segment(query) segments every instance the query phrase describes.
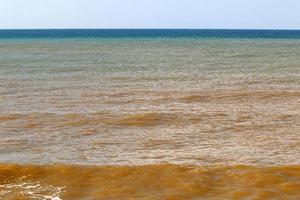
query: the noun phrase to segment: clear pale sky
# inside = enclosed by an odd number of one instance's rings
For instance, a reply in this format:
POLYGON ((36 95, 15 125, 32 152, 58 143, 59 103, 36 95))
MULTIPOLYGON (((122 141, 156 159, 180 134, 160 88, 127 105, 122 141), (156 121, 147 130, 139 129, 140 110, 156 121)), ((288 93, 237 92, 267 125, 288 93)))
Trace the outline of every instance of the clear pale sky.
POLYGON ((269 29, 300 29, 300 0, 0 0, 0 29, 14 28, 246 28, 269 29))

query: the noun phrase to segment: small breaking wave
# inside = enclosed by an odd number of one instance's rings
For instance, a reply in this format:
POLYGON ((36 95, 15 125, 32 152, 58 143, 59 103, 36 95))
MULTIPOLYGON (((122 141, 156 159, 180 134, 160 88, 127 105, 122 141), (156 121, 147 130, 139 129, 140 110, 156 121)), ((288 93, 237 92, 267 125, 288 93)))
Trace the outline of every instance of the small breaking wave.
POLYGON ((75 166, 67 165, 44 166, 14 165, 4 164, 0 166, 0 198, 7 200, 19 199, 34 200, 47 200, 102 199, 110 199, 114 200, 121 199, 173 199, 177 200, 196 199, 294 199, 300 199, 300 166, 259 167, 251 166, 191 166, 164 164, 136 166, 75 166))
POLYGON ((63 200, 59 197, 63 191, 64 187, 57 187, 50 185, 46 184, 42 184, 38 181, 30 181, 26 180, 26 176, 25 176, 15 180, 6 180, 4 183, 0 184, 0 198, 11 200, 9 199, 22 199, 43 200, 63 200))

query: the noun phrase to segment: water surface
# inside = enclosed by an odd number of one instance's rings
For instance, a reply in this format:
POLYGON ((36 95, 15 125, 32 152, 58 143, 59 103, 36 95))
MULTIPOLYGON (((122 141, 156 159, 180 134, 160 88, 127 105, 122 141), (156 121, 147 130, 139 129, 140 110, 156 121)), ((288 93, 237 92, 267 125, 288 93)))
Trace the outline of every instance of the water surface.
MULTIPOLYGON (((64 187, 69 187, 72 192, 76 191, 69 184, 78 184, 49 180, 39 182, 42 176, 61 176, 61 169, 73 179, 78 170, 88 171, 89 176, 99 177, 97 181, 87 180, 87 186, 75 197, 66 196, 62 199, 95 199, 108 195, 106 199, 118 199, 125 190, 112 192, 121 188, 128 181, 126 177, 147 176, 139 181, 145 181, 151 176, 161 176, 166 173, 175 177, 164 177, 165 181, 178 180, 178 187, 167 183, 162 186, 165 190, 158 192, 159 185, 148 188, 148 192, 143 191, 145 187, 136 188, 135 182, 128 186, 127 190, 134 190, 139 194, 127 198, 166 199, 177 199, 209 198, 216 199, 232 199, 231 193, 224 192, 223 198, 220 192, 227 189, 216 188, 214 180, 220 178, 225 184, 229 177, 242 175, 229 183, 228 192, 242 181, 253 181, 259 185, 251 187, 236 199, 250 198, 273 199, 272 195, 264 198, 263 193, 276 192, 278 198, 288 194, 288 199, 299 198, 299 194, 291 194, 281 188, 295 192, 299 182, 299 172, 297 167, 288 167, 300 164, 300 112, 300 39, 298 31, 218 30, 45 30, 21 31, 8 30, 0 32, 0 161, 3 164, 0 172, 8 181, 1 183, 0 192, 4 199, 17 198, 13 195, 26 194, 26 187, 32 188, 36 182, 37 193, 42 195, 43 188, 50 189, 39 199, 47 199, 47 194, 59 200, 64 187), (103 188, 103 194, 99 191, 92 197, 85 196, 104 179, 105 170, 110 170, 110 166, 119 167, 120 174, 111 176, 121 178, 114 182, 116 188, 103 188), (195 182, 184 182, 192 174, 194 170, 203 170, 211 175, 197 174, 195 182), (204 184, 206 188, 214 187, 211 192, 184 188, 183 182, 197 188, 204 184), (275 170, 274 181, 260 183, 275 170), (19 185, 23 187, 14 187, 14 193, 7 192, 10 184, 19 185), (229 168, 219 173, 223 165, 229 168), (159 165, 163 163, 175 164, 177 165, 159 165), (93 169, 82 166, 93 165, 93 169), (240 169, 238 165, 249 165, 240 169), (59 164, 56 168, 50 164, 59 164), (19 180, 24 176, 26 180, 19 180), (9 163, 22 165, 15 166, 9 163)), ((148 184, 155 184, 149 180, 148 184)), ((241 187, 237 191, 245 189, 241 187)))

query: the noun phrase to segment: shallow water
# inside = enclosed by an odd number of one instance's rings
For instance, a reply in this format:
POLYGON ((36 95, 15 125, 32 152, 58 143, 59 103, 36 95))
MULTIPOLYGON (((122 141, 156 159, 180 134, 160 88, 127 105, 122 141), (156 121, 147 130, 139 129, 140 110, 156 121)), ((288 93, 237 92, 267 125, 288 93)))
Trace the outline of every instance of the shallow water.
POLYGON ((294 200, 299 199, 300 193, 300 168, 295 166, 275 167, 248 167, 244 166, 210 167, 165 165, 133 166, 105 166, 101 167, 65 166, 27 166, 1 165, 0 170, 1 177, 0 184, 0 198, 6 200, 19 199, 47 199, 58 200, 62 199, 66 200, 91 199, 166 199, 171 200, 202 199, 212 199, 216 200, 223 199, 255 199, 259 200, 274 199, 285 199, 294 200), (20 182, 23 184, 20 188, 20 182))
POLYGON ((50 195, 52 199, 170 199, 276 199, 299 199, 299 168, 287 166, 300 166, 300 39, 209 39, 185 38, 111 39, 107 38, 89 39, 0 39, 0 163, 4 163, 0 170, 1 181, 0 192, 3 199, 47 199, 50 195), (81 172, 96 180, 85 180, 81 172), (80 181, 87 185, 78 191, 80 181), (162 184, 152 177, 161 177, 162 184), (156 165, 162 163, 169 163, 178 165, 156 165), (8 163, 22 164, 17 167, 8 163), (23 164, 31 164, 40 166, 28 166, 23 164), (50 164, 61 164, 56 166, 47 166, 50 164), (238 167, 246 164, 250 167, 238 167), (59 180, 63 176, 70 177, 59 180), (110 172, 112 177, 106 177, 110 172), (82 167, 88 165, 95 167, 82 167))

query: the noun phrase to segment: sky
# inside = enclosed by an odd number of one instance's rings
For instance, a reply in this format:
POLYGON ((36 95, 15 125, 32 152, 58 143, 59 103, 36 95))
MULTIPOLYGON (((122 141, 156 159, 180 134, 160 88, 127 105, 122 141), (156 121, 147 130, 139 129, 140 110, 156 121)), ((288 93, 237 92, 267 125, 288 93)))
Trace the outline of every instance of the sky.
POLYGON ((177 28, 208 29, 212 28, 223 29, 300 29, 300 0, 0 0, 0 29, 23 29, 52 28, 177 28))

